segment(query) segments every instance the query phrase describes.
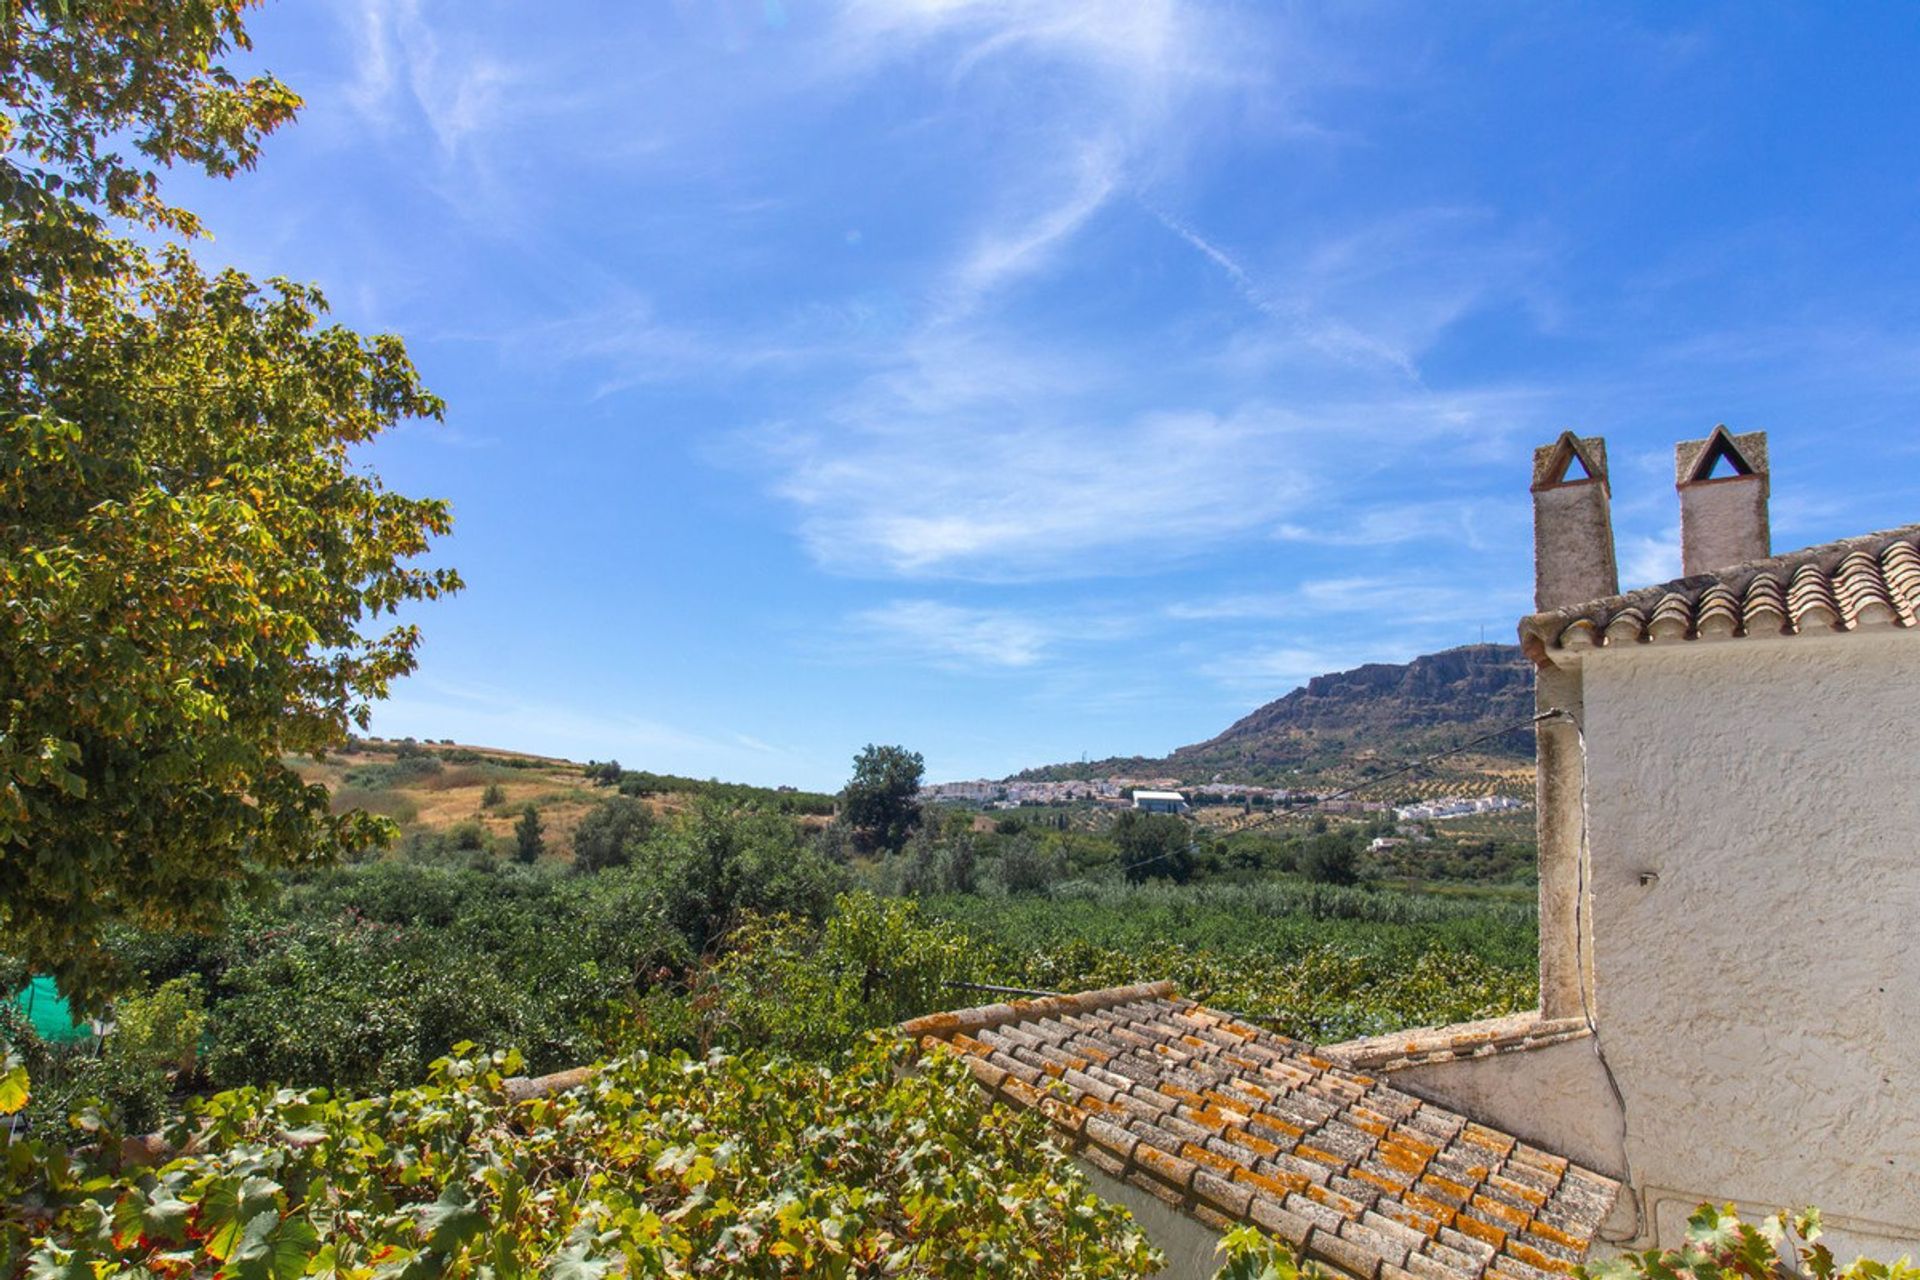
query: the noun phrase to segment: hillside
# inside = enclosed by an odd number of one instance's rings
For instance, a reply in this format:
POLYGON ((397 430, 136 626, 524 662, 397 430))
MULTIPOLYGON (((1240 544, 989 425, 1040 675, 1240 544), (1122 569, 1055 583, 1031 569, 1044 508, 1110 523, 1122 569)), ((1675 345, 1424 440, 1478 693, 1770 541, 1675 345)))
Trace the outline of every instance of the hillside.
MULTIPOLYGON (((1251 712, 1210 740, 1182 747, 1162 758, 1128 757, 1023 771, 1020 778, 1060 778, 1121 774, 1176 777, 1188 784, 1214 779, 1274 783, 1298 778, 1337 779, 1450 747, 1532 715, 1533 670, 1516 645, 1471 645, 1420 657, 1407 664, 1376 663, 1313 678, 1304 686, 1251 712)), ((1532 735, 1522 729, 1490 743, 1454 766, 1469 773, 1506 772, 1531 763, 1532 735)))

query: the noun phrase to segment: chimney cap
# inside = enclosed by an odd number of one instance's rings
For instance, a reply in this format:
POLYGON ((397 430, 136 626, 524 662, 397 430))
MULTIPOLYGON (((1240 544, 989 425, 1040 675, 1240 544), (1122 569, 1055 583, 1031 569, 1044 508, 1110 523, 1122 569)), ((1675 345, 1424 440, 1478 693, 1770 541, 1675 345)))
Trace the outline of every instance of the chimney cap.
POLYGON ((1610 489, 1607 477, 1607 457, 1604 437, 1580 437, 1570 430, 1565 430, 1553 444, 1535 449, 1532 490, 1536 492, 1557 487, 1597 482, 1605 489, 1610 489), (1576 462, 1586 475, 1569 479, 1576 462))
POLYGON ((1770 473, 1766 433, 1761 431, 1736 434, 1720 423, 1705 439, 1681 442, 1676 445, 1676 485, 1681 487, 1713 481, 1712 472, 1721 461, 1727 462, 1736 473, 1734 477, 1718 477, 1724 479, 1754 476, 1765 477, 1770 473))

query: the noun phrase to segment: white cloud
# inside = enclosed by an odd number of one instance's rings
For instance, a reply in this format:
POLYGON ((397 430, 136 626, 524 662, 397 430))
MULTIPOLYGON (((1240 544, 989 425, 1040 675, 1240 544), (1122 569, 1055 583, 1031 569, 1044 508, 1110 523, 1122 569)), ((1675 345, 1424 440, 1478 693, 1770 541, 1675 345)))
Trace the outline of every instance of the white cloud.
POLYGON ((1289 591, 1229 595, 1174 603, 1165 608, 1167 617, 1184 621, 1234 621, 1283 620, 1347 614, 1390 616, 1397 626, 1469 622, 1491 618, 1503 621, 1520 615, 1526 602, 1524 588, 1518 584, 1493 588, 1475 588, 1421 578, 1353 576, 1305 581, 1289 591))
POLYGON ((881 648, 948 667, 1026 668, 1041 662, 1059 637, 1052 625, 1006 610, 971 608, 922 599, 902 599, 859 612, 850 620, 857 633, 881 648))
POLYGON ((1674 580, 1682 575, 1682 567, 1678 527, 1664 529, 1657 536, 1637 535, 1625 540, 1621 562, 1623 589, 1631 590, 1674 580))

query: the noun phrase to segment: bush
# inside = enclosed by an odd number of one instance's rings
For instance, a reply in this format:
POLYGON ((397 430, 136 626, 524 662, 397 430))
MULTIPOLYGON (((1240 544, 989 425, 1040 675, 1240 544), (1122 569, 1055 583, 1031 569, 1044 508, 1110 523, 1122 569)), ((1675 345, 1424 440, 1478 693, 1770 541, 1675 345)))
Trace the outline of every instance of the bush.
POLYGON ((653 832, 656 824, 650 809, 641 800, 619 795, 602 802, 584 816, 576 827, 572 837, 573 863, 576 871, 591 872, 629 864, 653 832))
POLYGON ((324 1267, 340 1274, 671 1276, 734 1274, 768 1277, 901 1274, 952 1280, 990 1274, 1046 1280, 1101 1280, 1150 1274, 1162 1261, 1123 1209, 1101 1203, 1036 1112, 993 1106, 953 1054, 931 1053, 912 1070, 907 1046, 875 1038, 835 1072, 758 1053, 705 1058, 639 1053, 606 1065, 585 1087, 527 1104, 509 1100, 502 1080, 522 1065, 509 1053, 439 1060, 423 1085, 363 1100, 318 1093, 245 1091, 219 1095, 194 1108, 202 1139, 161 1169, 118 1171, 103 1154, 84 1153, 75 1168, 57 1143, 36 1141, 11 1148, 0 1172, 0 1252, 29 1274, 301 1274, 324 1267))
POLYGON ((505 802, 506 794, 503 786, 499 782, 488 783, 483 793, 481 802, 483 808, 493 808, 505 802))
POLYGON ((1920 1272, 1907 1257, 1889 1265, 1861 1257, 1841 1267, 1826 1246, 1818 1243, 1822 1234, 1818 1210, 1808 1209, 1794 1215, 1776 1214, 1756 1224, 1740 1221, 1733 1206, 1702 1205, 1689 1218, 1685 1242, 1673 1249, 1633 1253, 1579 1267, 1581 1280, 1670 1280, 1675 1276, 1738 1277, 1742 1280, 1777 1280, 1781 1277, 1815 1277, 1819 1280, 1920 1280, 1920 1272))
POLYGON ((1024 835, 1004 841, 992 869, 994 880, 1005 893, 1016 895, 1045 893, 1065 879, 1068 873, 1066 858, 1057 845, 1024 835))

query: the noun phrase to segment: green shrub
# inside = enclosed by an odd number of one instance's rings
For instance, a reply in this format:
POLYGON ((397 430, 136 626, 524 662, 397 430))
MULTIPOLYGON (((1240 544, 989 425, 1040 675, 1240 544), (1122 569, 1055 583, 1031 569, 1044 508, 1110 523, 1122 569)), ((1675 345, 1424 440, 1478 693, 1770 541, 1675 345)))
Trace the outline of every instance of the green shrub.
POLYGON ((353 786, 343 786, 335 791, 330 800, 331 812, 338 813, 360 810, 386 817, 399 824, 409 824, 417 820, 418 812, 415 802, 403 793, 353 786))
POLYGON ((901 1275, 958 1280, 984 1274, 1040 1280, 1098 1280, 1148 1275, 1162 1262, 1124 1210, 1101 1202, 1034 1112, 992 1106, 952 1054, 930 1054, 912 1071, 905 1045, 873 1039, 837 1072, 757 1053, 707 1058, 638 1054, 610 1063, 581 1089, 524 1104, 508 1101, 502 1080, 521 1066, 511 1055, 441 1059, 422 1085, 357 1101, 321 1093, 242 1091, 211 1097, 192 1112, 203 1133, 193 1150, 156 1171, 120 1171, 84 1150, 76 1166, 57 1142, 23 1142, 0 1165, 0 1252, 30 1274, 364 1274, 632 1276, 750 1275, 768 1277, 901 1275))
POLYGON ((1674 1249, 1632 1253, 1583 1266, 1577 1271, 1582 1280, 1671 1280, 1675 1277, 1737 1277, 1741 1280, 1777 1280, 1781 1277, 1813 1277, 1817 1280, 1920 1280, 1920 1272, 1907 1257, 1888 1265, 1868 1258, 1858 1258, 1842 1266, 1819 1240, 1822 1234, 1818 1210, 1808 1209, 1796 1214, 1775 1214, 1755 1223, 1741 1222, 1733 1206, 1702 1205, 1689 1218, 1685 1241, 1674 1249))

